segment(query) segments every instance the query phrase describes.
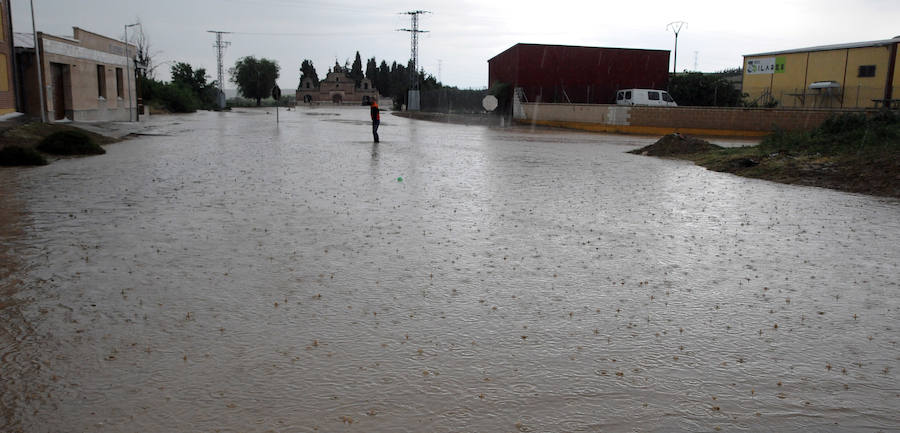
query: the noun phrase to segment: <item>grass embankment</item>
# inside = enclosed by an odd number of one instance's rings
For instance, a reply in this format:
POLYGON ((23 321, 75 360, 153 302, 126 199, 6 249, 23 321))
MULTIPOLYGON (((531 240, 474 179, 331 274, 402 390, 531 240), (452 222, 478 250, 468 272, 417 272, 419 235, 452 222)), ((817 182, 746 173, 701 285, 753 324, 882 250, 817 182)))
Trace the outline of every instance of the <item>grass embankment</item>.
POLYGON ((759 145, 750 147, 724 148, 698 140, 675 135, 666 136, 655 144, 631 153, 673 157, 688 160, 711 170, 784 183, 823 187, 845 191, 900 198, 900 114, 884 111, 873 115, 857 114, 845 114, 830 118, 814 131, 777 132, 765 137, 759 145))
POLYGON ((6 129, 0 132, 0 165, 5 166, 28 165, 44 165, 48 163, 45 154, 66 156, 102 154, 106 151, 99 145, 112 143, 119 140, 83 130, 73 126, 61 124, 45 124, 37 122, 7 125, 6 129))

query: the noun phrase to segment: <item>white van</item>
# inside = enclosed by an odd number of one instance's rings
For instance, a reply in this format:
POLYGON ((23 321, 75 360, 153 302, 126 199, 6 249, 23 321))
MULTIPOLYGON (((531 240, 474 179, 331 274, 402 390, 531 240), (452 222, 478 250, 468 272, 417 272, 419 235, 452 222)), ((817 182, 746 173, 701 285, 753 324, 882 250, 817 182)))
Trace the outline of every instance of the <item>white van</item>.
POLYGON ((678 105, 666 91, 650 89, 624 89, 617 92, 616 105, 631 105, 654 106, 676 106, 678 105))

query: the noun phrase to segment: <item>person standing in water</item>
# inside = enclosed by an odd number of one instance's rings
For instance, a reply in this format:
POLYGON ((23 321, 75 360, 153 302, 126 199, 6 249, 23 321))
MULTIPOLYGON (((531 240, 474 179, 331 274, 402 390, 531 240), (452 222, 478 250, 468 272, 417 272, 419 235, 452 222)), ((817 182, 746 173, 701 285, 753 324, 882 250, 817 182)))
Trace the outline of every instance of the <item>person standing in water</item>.
POLYGON ((379 107, 376 99, 373 98, 371 103, 370 112, 372 123, 372 131, 375 144, 379 142, 379 137, 377 132, 380 122, 380 118, 379 107))

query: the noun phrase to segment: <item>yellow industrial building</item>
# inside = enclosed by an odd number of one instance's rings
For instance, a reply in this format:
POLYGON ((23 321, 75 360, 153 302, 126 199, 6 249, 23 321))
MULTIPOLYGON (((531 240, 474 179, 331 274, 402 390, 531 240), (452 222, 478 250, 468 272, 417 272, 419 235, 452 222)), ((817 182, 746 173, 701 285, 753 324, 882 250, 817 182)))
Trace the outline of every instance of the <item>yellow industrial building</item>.
POLYGON ((900 103, 900 55, 898 51, 899 36, 892 39, 805 48, 748 55, 744 55, 743 82, 743 91, 749 95, 748 100, 757 102, 761 106, 768 105, 797 108, 870 108, 890 105, 897 107, 900 103))

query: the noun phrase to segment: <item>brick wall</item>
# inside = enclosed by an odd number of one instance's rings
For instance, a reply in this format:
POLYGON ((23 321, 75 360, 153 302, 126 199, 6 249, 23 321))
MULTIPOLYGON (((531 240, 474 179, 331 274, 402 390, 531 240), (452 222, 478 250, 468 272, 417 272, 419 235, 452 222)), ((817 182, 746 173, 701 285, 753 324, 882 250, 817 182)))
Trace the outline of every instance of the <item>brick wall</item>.
POLYGON ((744 131, 755 131, 768 132, 779 128, 785 130, 806 130, 815 128, 835 112, 831 110, 754 109, 735 108, 697 107, 632 107, 630 111, 631 125, 680 128, 717 129, 744 131))
POLYGON ((724 135, 760 135, 777 129, 790 130, 808 130, 816 127, 837 111, 832 110, 742 108, 696 107, 652 107, 603 105, 524 103, 525 117, 522 121, 575 127, 584 126, 594 130, 606 125, 612 131, 643 133, 657 133, 661 131, 717 134, 718 131, 724 135))

